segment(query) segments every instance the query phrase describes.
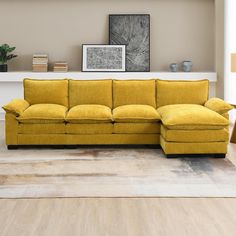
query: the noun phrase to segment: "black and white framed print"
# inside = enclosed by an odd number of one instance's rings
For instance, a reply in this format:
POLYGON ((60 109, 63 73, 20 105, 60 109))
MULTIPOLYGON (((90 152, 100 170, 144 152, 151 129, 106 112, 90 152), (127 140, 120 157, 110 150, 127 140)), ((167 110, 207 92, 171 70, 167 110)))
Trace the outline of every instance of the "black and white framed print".
POLYGON ((113 14, 109 16, 109 44, 114 45, 126 45, 126 71, 139 72, 146 72, 150 71, 150 15, 146 14, 113 14))
POLYGON ((87 72, 114 72, 125 71, 126 65, 125 54, 126 56, 126 46, 124 45, 99 45, 97 44, 93 45, 89 44, 85 45, 86 44, 82 45, 82 71, 87 72))

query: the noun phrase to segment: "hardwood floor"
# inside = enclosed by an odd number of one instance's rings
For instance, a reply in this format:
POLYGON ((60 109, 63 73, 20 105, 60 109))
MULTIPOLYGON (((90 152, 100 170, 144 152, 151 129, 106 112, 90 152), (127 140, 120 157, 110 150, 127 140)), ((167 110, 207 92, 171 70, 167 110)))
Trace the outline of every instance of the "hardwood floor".
POLYGON ((63 235, 74 236, 78 235, 85 236, 147 236, 158 235, 193 236, 197 235, 202 236, 211 236, 235 235, 236 229, 236 199, 213 199, 175 198, 141 199, 119 198, 83 198, 81 199, 75 198, 69 199, 43 199, 21 200, 0 200, 0 236, 9 236, 42 236, 46 235, 51 236, 59 236, 63 235))

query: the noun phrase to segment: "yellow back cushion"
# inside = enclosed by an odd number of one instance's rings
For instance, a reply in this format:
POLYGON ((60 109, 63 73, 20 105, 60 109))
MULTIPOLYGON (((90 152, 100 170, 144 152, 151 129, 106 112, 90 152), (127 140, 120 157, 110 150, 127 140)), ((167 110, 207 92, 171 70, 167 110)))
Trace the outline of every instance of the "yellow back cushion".
POLYGON ((208 100, 209 88, 209 81, 207 80, 191 81, 169 81, 157 80, 157 107, 174 104, 195 104, 202 105, 208 100))
POLYGON ((91 81, 85 80, 69 80, 69 106, 72 107, 77 105, 90 104, 95 104, 108 106, 108 107, 112 108, 112 80, 95 80, 91 81))
POLYGON ((155 96, 156 92, 155 91, 155 80, 113 80, 113 107, 115 108, 119 106, 125 105, 136 104, 145 105, 149 105, 155 108, 156 108, 155 96))
POLYGON ((65 80, 42 80, 24 79, 24 97, 31 105, 36 104, 57 104, 62 105, 67 107, 68 105, 68 80, 64 79, 65 80))

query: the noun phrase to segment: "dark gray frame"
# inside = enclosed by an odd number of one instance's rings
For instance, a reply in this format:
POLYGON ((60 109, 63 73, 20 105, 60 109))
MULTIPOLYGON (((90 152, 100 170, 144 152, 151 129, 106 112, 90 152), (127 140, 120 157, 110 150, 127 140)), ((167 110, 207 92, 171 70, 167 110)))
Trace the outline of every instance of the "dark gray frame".
MULTIPOLYGON (((149 28, 148 26, 149 33, 149 37, 148 54, 149 54, 148 57, 148 65, 147 69, 143 70, 128 70, 126 69, 126 71, 131 72, 150 72, 150 23, 151 25, 150 20, 150 14, 110 14, 109 17, 109 44, 113 45, 111 39, 111 17, 116 16, 143 16, 148 17, 149 23, 149 28)), ((127 69, 127 63, 128 65, 127 60, 127 56, 126 57, 126 67, 127 69)), ((127 50, 128 51, 126 47, 126 56, 127 54, 127 50)), ((129 46, 127 45, 126 45, 127 47, 129 46)))

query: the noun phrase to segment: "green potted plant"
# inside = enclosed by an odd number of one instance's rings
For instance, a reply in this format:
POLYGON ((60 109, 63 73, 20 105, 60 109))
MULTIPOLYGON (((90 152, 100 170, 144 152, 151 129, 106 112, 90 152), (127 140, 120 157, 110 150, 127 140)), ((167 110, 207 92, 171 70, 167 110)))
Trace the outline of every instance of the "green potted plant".
POLYGON ((2 44, 0 47, 0 72, 7 72, 8 70, 8 68, 7 61, 12 59, 18 56, 14 54, 10 54, 15 50, 15 47, 11 47, 7 44, 2 44))

